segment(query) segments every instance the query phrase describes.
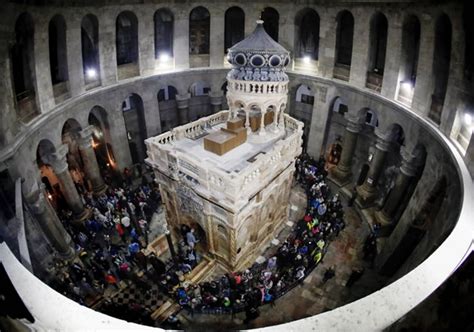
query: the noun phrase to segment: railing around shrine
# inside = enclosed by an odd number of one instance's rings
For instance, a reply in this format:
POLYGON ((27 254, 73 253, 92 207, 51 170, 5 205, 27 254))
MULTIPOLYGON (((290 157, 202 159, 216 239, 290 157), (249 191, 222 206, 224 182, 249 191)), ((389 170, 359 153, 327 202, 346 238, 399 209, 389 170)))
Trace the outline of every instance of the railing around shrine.
POLYGON ((170 132, 146 140, 149 160, 153 167, 177 180, 183 181, 203 194, 211 195, 223 203, 227 201, 232 205, 245 202, 260 190, 260 186, 254 185, 267 183, 277 174, 289 165, 301 152, 303 123, 286 114, 283 117, 284 131, 282 138, 276 141, 270 150, 255 156, 252 162, 248 163, 244 168, 238 171, 227 172, 217 167, 204 166, 202 160, 198 160, 191 154, 173 149, 174 142, 184 138, 193 139, 206 134, 208 129, 220 123, 227 121, 229 116, 229 111, 223 111, 174 129, 170 132))
POLYGON ((233 92, 253 94, 266 94, 288 94, 288 81, 278 82, 268 82, 246 81, 234 80, 228 78, 228 91, 233 92))

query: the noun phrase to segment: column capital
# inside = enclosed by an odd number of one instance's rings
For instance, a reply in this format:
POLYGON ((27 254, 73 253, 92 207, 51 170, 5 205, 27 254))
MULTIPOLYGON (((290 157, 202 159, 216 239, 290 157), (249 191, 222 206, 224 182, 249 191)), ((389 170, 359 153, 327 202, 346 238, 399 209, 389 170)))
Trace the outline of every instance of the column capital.
POLYGON ((182 94, 177 94, 176 97, 177 105, 178 109, 188 108, 189 106, 189 101, 191 97, 190 93, 186 93, 182 94))
POLYGON ((400 171, 405 175, 409 177, 413 177, 417 174, 418 168, 416 156, 404 147, 402 147, 400 151, 400 154, 402 158, 402 163, 400 167, 400 171))
POLYGON ((38 214, 42 213, 45 209, 45 205, 44 188, 45 187, 43 183, 42 183, 38 185, 40 187, 28 193, 24 193, 24 197, 25 201, 31 209, 34 214, 38 214))
POLYGON ((349 132, 356 133, 356 134, 360 132, 362 128, 362 126, 360 122, 360 117, 356 115, 351 114, 347 114, 346 117, 347 121, 346 128, 349 132))
POLYGON ((92 146, 93 137, 92 136, 94 127, 91 125, 84 128, 84 129, 79 132, 80 138, 78 141, 80 148, 83 149, 91 148, 92 146))
POLYGON ((390 133, 384 133, 379 130, 376 128, 374 132, 376 136, 376 148, 380 150, 385 152, 389 151, 391 145, 393 140, 392 139, 390 133))
POLYGON ((222 105, 222 101, 223 93, 222 91, 212 91, 212 89, 209 95, 210 97, 210 101, 211 105, 222 105))
POLYGON ((69 148, 67 144, 63 144, 56 148, 56 152, 51 155, 47 158, 47 162, 51 165, 53 169, 56 174, 62 173, 68 170, 67 155, 69 148))

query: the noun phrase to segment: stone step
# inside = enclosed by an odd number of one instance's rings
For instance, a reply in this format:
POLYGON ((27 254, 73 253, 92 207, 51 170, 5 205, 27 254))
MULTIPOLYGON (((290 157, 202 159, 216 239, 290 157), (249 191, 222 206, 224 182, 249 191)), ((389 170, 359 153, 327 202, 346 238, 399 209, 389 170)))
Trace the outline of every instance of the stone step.
POLYGON ((171 301, 167 301, 157 309, 151 314, 151 318, 159 323, 161 323, 165 321, 170 316, 177 313, 181 308, 178 304, 170 302, 171 301))

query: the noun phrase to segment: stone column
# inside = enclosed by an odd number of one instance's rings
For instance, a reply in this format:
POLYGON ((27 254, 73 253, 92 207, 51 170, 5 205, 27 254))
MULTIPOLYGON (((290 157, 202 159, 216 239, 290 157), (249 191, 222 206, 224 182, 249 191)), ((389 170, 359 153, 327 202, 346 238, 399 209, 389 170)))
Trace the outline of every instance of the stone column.
POLYGON ((148 89, 148 92, 142 94, 145 121, 146 127, 146 131, 147 137, 152 137, 157 135, 161 133, 161 121, 159 109, 159 104, 156 93, 155 89, 148 89))
POLYGON ((189 122, 189 103, 190 97, 191 97, 189 93, 184 93, 186 94, 177 94, 176 97, 178 112, 178 117, 180 126, 189 122))
POLYGON ((376 199, 377 191, 377 186, 379 178, 382 172, 385 161, 386 155, 389 150, 391 143, 387 136, 386 136, 381 133, 376 131, 377 138, 375 148, 375 152, 372 158, 368 175, 365 181, 361 186, 357 187, 357 194, 358 196, 357 201, 360 207, 364 208, 371 204, 376 199))
POLYGON ((210 17, 210 67, 214 68, 217 67, 223 67, 224 59, 224 20, 225 14, 221 8, 218 10, 211 10, 210 17))
POLYGON ((66 158, 68 150, 68 146, 64 144, 57 148, 55 153, 50 157, 48 161, 52 167, 58 179, 61 186, 61 191, 70 209, 73 213, 76 220, 84 220, 89 214, 91 212, 84 208, 83 203, 74 183, 69 171, 67 162, 66 158))
POLYGON ((357 143, 358 135, 361 130, 361 125, 358 118, 359 117, 348 115, 348 120, 344 137, 343 146, 340 160, 336 167, 337 168, 332 169, 330 175, 331 179, 338 185, 342 187, 351 181, 352 175, 352 162, 354 153, 357 143))
POLYGON ((216 91, 218 92, 211 91, 210 96, 210 101, 212 108, 212 112, 215 113, 219 112, 222 108, 222 101, 223 95, 222 91, 216 91))
POLYGON ((99 47, 100 69, 100 76, 102 85, 110 85, 117 82, 117 69, 116 46, 116 12, 104 8, 102 13, 98 18, 100 23, 99 32, 99 47))
POLYGON ((280 107, 279 116, 279 120, 278 127, 281 129, 285 129, 284 115, 286 106, 282 106, 280 107))
POLYGON ((43 188, 29 193, 25 196, 25 200, 35 218, 38 222, 46 237, 63 259, 70 259, 74 257, 74 251, 72 247, 72 243, 71 238, 62 225, 56 213, 46 197, 45 197, 43 188))
POLYGON ((325 13, 320 13, 320 41, 318 67, 318 73, 322 76, 328 78, 332 78, 334 69, 335 59, 336 30, 336 20, 337 10, 330 9, 325 13))
POLYGON ((266 110, 263 110, 261 111, 260 126, 258 134, 260 135, 264 135, 266 134, 264 120, 265 120, 266 110))
POLYGON ((99 165, 98 164, 93 146, 92 145, 93 139, 92 135, 93 131, 93 126, 89 126, 85 128, 80 132, 81 138, 79 142, 79 148, 82 158, 84 165, 84 170, 87 178, 91 181, 93 190, 95 194, 99 195, 105 192, 107 187, 104 182, 100 173, 99 165))
POLYGON ((244 109, 246 118, 245 123, 245 127, 247 131, 247 134, 250 134, 251 133, 250 120, 250 110, 246 108, 244 109))
POLYGON ((404 150, 401 151, 402 160, 402 164, 397 175, 394 186, 389 193, 385 200, 385 203, 381 210, 375 214, 377 221, 379 221, 382 226, 387 226, 390 228, 387 233, 391 233, 393 220, 396 215, 401 203, 405 197, 406 191, 416 175, 417 168, 415 162, 415 158, 404 150))
POLYGON ((78 13, 72 13, 71 11, 68 21, 66 37, 67 56, 68 72, 69 85, 71 97, 80 95, 85 91, 84 78, 81 36, 81 26, 82 14, 78 13))
POLYGON ((189 10, 183 10, 176 14, 174 22, 174 36, 173 45, 174 49, 173 51, 176 69, 189 68, 189 10))
POLYGON ((391 99, 395 99, 396 91, 398 84, 401 54, 401 50, 402 32, 400 15, 396 14, 388 15, 388 23, 389 21, 388 29, 385 64, 381 94, 385 97, 391 99))
MULTIPOLYGON (((369 41, 370 35, 370 19, 362 20, 354 19, 354 28, 353 43, 352 56, 350 70, 350 76, 349 83, 360 88, 364 88, 366 85, 368 66, 370 45, 369 41)), ((372 14, 366 12, 367 8, 358 8, 354 13, 354 17, 362 17, 372 14)), ((337 33, 335 29, 333 33, 337 33)))

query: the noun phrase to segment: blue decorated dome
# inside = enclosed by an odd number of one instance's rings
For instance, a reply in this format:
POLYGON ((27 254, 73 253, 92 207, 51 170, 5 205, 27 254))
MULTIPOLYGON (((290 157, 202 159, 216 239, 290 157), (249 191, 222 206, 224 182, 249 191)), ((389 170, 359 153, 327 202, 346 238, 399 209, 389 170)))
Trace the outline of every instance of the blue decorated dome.
POLYGON ((229 49, 227 58, 229 63, 233 65, 233 69, 228 74, 228 78, 236 80, 251 81, 287 81, 288 77, 285 72, 286 66, 290 65, 290 56, 289 51, 271 38, 264 29, 262 20, 258 20, 256 28, 253 33, 246 38, 229 49))

